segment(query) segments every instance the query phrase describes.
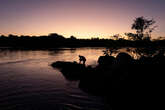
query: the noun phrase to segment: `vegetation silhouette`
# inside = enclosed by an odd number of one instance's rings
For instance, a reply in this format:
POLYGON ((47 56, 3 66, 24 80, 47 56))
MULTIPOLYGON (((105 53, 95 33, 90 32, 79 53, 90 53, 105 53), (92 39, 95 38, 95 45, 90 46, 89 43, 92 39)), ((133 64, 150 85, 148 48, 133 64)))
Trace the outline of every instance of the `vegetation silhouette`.
POLYGON ((7 36, 1 35, 0 38, 0 47, 9 47, 15 49, 49 49, 63 47, 107 47, 111 47, 115 48, 120 47, 146 47, 150 46, 151 48, 156 47, 164 47, 165 45, 165 39, 161 37, 157 38, 159 39, 151 40, 151 34, 153 31, 157 26, 153 26, 153 24, 156 22, 152 19, 147 19, 143 17, 139 17, 135 19, 133 24, 132 25, 132 29, 137 31, 135 32, 137 33, 125 33, 125 35, 129 38, 127 39, 123 39, 125 38, 118 34, 117 34, 108 39, 90 38, 92 39, 77 39, 76 37, 72 36, 70 38, 66 38, 63 36, 56 33, 52 33, 47 36, 28 36, 20 35, 22 36, 13 35, 11 34, 7 36))
MULTIPOLYGON (((6 47, 16 49, 47 49, 63 47, 101 47, 148 47, 146 46, 155 47, 164 47, 165 45, 165 40, 161 38, 162 39, 149 40, 151 39, 138 40, 134 40, 121 38, 117 40, 111 39, 98 39, 100 38, 94 39, 78 39, 74 37, 68 38, 66 38, 60 35, 56 34, 51 34, 48 36, 21 36, 11 35, 7 36, 1 35, 0 38, 0 47, 2 48, 6 47)), ((126 34, 129 36, 130 32, 129 34, 126 34)), ((131 35, 132 37, 132 34, 131 35)))
POLYGON ((135 19, 133 24, 132 25, 132 29, 136 30, 136 34, 130 33, 126 33, 127 36, 134 40, 150 40, 151 36, 151 34, 153 31, 157 26, 150 27, 156 22, 152 19, 150 20, 147 19, 142 16, 143 17, 139 17, 135 19))

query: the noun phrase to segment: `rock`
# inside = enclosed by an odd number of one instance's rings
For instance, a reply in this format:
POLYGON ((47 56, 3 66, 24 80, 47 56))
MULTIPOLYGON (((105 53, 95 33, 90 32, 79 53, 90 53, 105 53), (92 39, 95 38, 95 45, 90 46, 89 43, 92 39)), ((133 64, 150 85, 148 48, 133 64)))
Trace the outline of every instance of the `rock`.
POLYGON ((112 65, 115 59, 115 57, 111 56, 100 56, 98 60, 99 66, 112 65))
POLYGON ((116 57, 116 63, 120 65, 131 64, 132 64, 133 60, 133 59, 129 54, 125 53, 121 52, 123 53, 119 53, 116 57))
POLYGON ((77 63, 78 62, 70 62, 58 61, 54 63, 53 62, 51 66, 55 68, 59 68, 62 73, 65 77, 66 79, 71 80, 80 80, 80 78, 81 78, 83 74, 87 72, 87 69, 85 65, 77 63))

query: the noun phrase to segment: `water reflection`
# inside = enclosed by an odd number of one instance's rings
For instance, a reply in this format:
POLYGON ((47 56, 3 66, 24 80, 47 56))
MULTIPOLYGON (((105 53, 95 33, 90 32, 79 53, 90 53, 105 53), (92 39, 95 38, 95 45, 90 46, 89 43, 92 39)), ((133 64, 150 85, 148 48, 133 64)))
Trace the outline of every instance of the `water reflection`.
POLYGON ((104 48, 79 48, 75 49, 61 49, 48 51, 39 51, 17 50, 0 50, 0 109, 36 109, 43 110, 48 109, 47 106, 51 110, 51 109, 60 110, 73 109, 77 110, 81 109, 88 110, 94 109, 99 110, 105 107, 102 99, 99 97, 89 95, 81 91, 78 87, 78 82, 71 82, 66 80, 59 71, 49 66, 52 62, 57 61, 78 61, 78 55, 80 54, 86 56, 88 65, 96 65, 98 57, 101 55, 104 48))

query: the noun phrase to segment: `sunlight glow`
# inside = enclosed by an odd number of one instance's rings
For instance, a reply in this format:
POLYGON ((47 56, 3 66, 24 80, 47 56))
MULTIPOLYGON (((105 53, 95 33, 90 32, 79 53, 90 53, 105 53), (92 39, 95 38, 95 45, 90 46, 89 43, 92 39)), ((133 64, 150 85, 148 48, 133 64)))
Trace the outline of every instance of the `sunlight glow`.
POLYGON ((138 2, 130 0, 127 0, 127 2, 118 1, 114 0, 97 0, 93 1, 85 0, 55 0, 51 1, 39 0, 41 1, 28 0, 28 2, 23 1, 15 0, 15 2, 10 2, 6 0, 0 3, 0 11, 1 15, 0 24, 0 33, 5 35, 9 34, 26 35, 47 35, 50 33, 56 33, 66 36, 64 37, 69 37, 72 35, 78 38, 89 38, 93 37, 106 38, 109 36, 116 34, 123 34, 126 32, 132 32, 131 27, 133 20, 137 17, 142 16, 146 16, 149 18, 154 18, 156 21, 159 27, 155 33, 153 33, 153 36, 161 36, 165 35, 164 29, 165 25, 164 19, 165 17, 162 11, 161 11, 164 7, 163 3, 159 2, 151 2, 149 6, 147 2, 138 2), (155 10, 154 12, 151 10, 155 10), (146 8, 142 7, 145 6, 146 8))

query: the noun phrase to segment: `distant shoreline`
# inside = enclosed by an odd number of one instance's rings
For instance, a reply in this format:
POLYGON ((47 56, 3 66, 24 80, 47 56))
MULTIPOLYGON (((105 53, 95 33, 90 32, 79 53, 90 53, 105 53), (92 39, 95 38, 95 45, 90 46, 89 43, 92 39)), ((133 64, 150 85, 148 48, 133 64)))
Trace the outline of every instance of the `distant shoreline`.
POLYGON ((90 47, 108 47, 113 48, 129 47, 155 47, 165 47, 165 40, 154 40, 154 41, 149 39, 143 40, 129 40, 121 38, 117 40, 109 39, 101 39, 97 38, 89 39, 78 39, 73 36, 69 38, 66 38, 60 35, 56 34, 53 34, 49 36, 32 37, 26 36, 20 37, 11 35, 7 37, 5 36, 0 36, 0 48, 6 49, 10 48, 11 49, 29 49, 33 50, 40 49, 44 50, 48 49, 67 48, 71 48, 90 47))

